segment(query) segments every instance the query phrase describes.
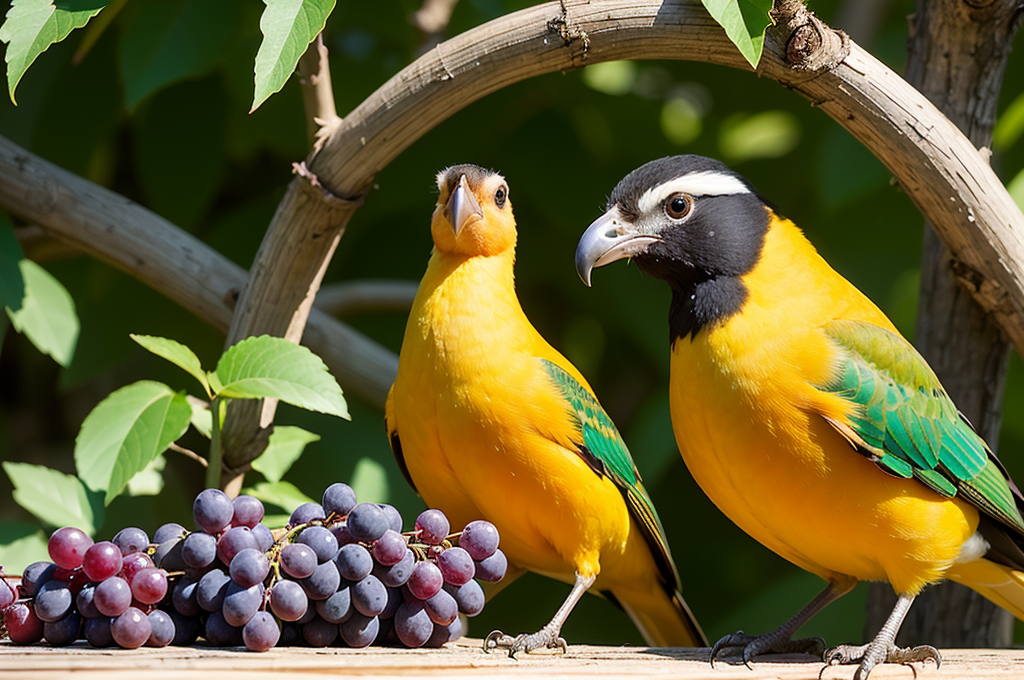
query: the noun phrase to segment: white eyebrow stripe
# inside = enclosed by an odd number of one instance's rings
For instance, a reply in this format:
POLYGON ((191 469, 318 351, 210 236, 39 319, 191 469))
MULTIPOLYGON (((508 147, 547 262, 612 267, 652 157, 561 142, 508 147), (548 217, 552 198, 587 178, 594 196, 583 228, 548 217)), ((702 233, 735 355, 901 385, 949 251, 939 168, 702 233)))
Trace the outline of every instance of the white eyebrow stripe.
POLYGON ((705 196, 718 196, 751 193, 749 188, 735 176, 712 171, 704 171, 685 175, 651 188, 642 195, 638 203, 638 208, 642 214, 652 210, 670 195, 680 192, 696 197, 705 196))

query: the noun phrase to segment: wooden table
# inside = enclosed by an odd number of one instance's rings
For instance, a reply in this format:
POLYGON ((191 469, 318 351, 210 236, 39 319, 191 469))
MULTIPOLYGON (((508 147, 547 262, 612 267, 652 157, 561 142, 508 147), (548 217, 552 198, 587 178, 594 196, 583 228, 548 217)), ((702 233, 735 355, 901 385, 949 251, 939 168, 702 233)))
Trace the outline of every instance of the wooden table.
MULTIPOLYGON (((341 648, 316 649, 288 647, 261 654, 248 652, 241 648, 213 649, 202 647, 127 650, 93 649, 80 642, 63 650, 41 646, 22 647, 0 642, 0 679, 39 680, 293 680, 332 676, 403 677, 476 677, 550 680, 584 678, 679 678, 685 680, 815 680, 822 664, 805 655, 763 657, 749 670, 741 665, 719 663, 712 669, 707 662, 707 649, 620 647, 573 645, 566 656, 544 653, 523 656, 515 661, 500 653, 483 654, 479 640, 463 640, 439 650, 410 650, 373 647, 361 650, 341 648)), ((943 668, 916 665, 919 680, 957 680, 961 678, 1024 678, 1024 650, 944 650, 943 668)), ((893 678, 914 679, 911 668, 880 665, 871 675, 872 680, 893 678)), ((833 667, 823 672, 823 680, 850 680, 854 667, 833 667)))

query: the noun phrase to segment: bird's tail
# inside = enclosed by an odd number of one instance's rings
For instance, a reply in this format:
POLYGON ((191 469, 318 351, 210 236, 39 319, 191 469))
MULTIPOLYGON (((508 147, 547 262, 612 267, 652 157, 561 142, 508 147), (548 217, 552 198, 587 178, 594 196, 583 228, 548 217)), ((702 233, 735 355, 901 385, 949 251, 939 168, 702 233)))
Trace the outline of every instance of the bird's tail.
POLYGON ((953 565, 947 572, 947 578, 974 590, 996 604, 1012 613, 1017 619, 1024 620, 1024 572, 983 558, 973 561, 953 565))
POLYGON ((706 636, 680 593, 675 590, 671 596, 661 589, 655 592, 619 591, 604 594, 609 595, 626 611, 649 645, 663 647, 703 647, 708 645, 706 636))

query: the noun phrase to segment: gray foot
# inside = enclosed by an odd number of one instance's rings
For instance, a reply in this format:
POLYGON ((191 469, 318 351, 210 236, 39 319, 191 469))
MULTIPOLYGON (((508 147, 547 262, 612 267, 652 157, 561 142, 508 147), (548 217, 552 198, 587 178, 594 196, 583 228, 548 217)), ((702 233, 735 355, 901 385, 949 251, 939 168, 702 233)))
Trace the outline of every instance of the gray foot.
POLYGON ((484 651, 489 652, 495 649, 507 649, 510 658, 515 658, 517 653, 524 652, 529 653, 538 649, 561 649, 562 653, 567 653, 567 642, 558 635, 559 631, 546 626, 539 631, 531 634, 521 634, 514 638, 498 630, 492 632, 484 639, 484 651))
POLYGON ((710 659, 712 665, 721 657, 731 656, 741 654, 743 663, 749 667, 752 659, 758 655, 770 653, 806 653, 818 656, 822 654, 825 648, 824 639, 818 638, 791 639, 781 628, 757 637, 744 634, 742 631, 724 637, 717 641, 711 650, 710 659))
POLYGON ((880 663, 895 663, 907 665, 917 662, 935 661, 937 668, 941 666, 941 656, 938 650, 928 644, 911 648, 903 648, 876 642, 861 646, 841 645, 827 650, 822 657, 827 667, 838 664, 860 664, 854 675, 854 680, 866 680, 873 669, 880 663))

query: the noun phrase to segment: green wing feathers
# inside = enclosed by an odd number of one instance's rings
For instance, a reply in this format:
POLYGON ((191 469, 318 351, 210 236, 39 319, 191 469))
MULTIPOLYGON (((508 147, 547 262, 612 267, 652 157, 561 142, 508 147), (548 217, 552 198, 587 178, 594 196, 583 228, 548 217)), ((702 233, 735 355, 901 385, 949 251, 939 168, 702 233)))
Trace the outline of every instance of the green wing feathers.
POLYGON ((670 552, 662 523, 646 490, 624 441, 610 418, 593 395, 565 370, 548 360, 540 359, 547 373, 560 390, 567 403, 569 412, 582 436, 583 447, 579 453, 598 474, 607 475, 621 490, 630 513, 643 532, 666 581, 673 589, 678 588, 679 578, 670 552))
POLYGON ((855 442, 869 454, 876 464, 890 474, 906 478, 914 477, 944 498, 960 495, 986 513, 1023 533, 1024 522, 1009 483, 985 443, 962 417, 921 355, 899 335, 877 326, 857 321, 839 320, 825 325, 824 330, 837 345, 839 360, 831 382, 818 387, 844 398, 857 406, 849 420, 855 442))

